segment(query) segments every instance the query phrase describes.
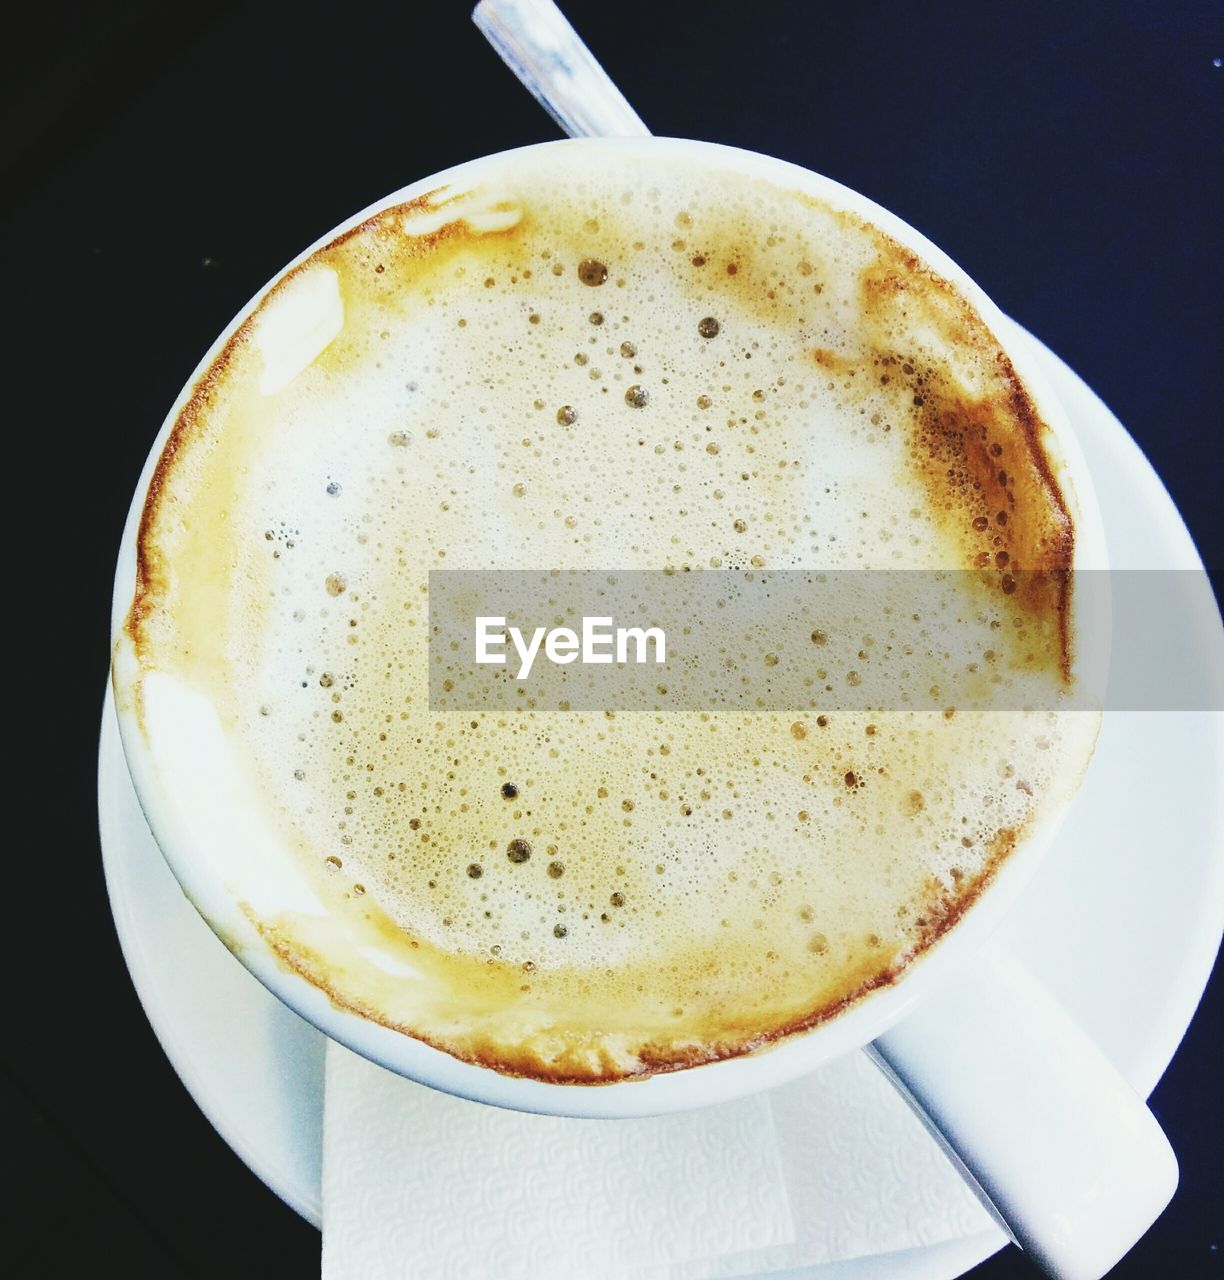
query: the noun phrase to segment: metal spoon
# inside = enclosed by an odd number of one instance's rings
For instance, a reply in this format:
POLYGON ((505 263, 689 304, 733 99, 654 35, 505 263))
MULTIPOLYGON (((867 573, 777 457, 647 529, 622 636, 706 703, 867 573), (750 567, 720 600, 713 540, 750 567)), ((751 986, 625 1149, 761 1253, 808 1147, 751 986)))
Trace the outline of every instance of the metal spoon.
POLYGON ((649 136, 649 130, 592 54, 553 0, 483 0, 473 9, 472 20, 516 76, 569 137, 606 137, 649 136))

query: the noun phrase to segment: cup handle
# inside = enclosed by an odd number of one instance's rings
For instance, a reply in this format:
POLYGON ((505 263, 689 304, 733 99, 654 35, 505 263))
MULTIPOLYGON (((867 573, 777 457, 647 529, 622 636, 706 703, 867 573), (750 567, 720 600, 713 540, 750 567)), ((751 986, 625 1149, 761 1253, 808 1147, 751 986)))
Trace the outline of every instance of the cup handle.
POLYGON ((1056 1280, 1098 1280, 1135 1244, 1168 1204, 1179 1179, 1175 1155, 1151 1111, 1039 981, 1000 942, 992 941, 979 951, 973 965, 868 1047, 869 1052, 921 1118, 997 1220, 1037 1265, 1056 1280))

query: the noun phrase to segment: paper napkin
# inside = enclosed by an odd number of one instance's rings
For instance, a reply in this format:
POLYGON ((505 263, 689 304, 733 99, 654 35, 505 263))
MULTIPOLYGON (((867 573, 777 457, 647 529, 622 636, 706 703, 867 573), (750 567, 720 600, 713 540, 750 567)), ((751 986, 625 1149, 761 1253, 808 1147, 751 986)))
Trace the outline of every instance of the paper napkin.
POLYGON ((694 1280, 748 1275, 899 1250, 972 1234, 991 1222, 919 1122, 864 1055, 851 1054, 790 1085, 756 1097, 670 1116, 633 1120, 576 1120, 523 1115, 460 1100, 402 1079, 332 1043, 327 1057, 323 1176, 323 1280, 562 1280, 694 1280))
POLYGON ((323 1280, 432 1280, 449 1276, 471 1280, 634 1280, 653 1268, 783 1245, 795 1239, 770 1104, 764 1096, 666 1117, 608 1121, 526 1115, 458 1099, 400 1078, 330 1042, 327 1049, 323 1172, 323 1280))
POLYGON ((795 1227, 794 1242, 659 1272, 673 1280, 700 1280, 751 1275, 883 1254, 957 1239, 992 1228, 995 1224, 919 1120, 866 1055, 857 1051, 827 1064, 802 1079, 769 1092, 780 1156, 795 1227))

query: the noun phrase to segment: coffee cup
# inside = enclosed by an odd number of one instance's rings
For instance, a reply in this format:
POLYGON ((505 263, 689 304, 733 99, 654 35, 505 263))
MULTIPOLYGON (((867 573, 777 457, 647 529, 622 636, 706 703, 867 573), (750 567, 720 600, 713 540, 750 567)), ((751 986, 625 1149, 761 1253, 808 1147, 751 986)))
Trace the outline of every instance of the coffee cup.
MULTIPOLYGON (((340 226, 297 259, 238 316, 204 359, 159 433, 132 505, 115 583, 113 677, 123 743, 136 788, 160 846, 186 893, 221 939, 265 985, 295 1010, 354 1051, 411 1078, 460 1095, 516 1109, 599 1118, 659 1113, 702 1106, 782 1084, 839 1054, 872 1045, 872 1052, 904 1091, 914 1099, 1019 1240, 1059 1275, 1101 1274, 1132 1243, 1168 1200, 1175 1182, 1175 1162, 1159 1129, 1140 1099, 1135 1098, 1080 1031, 990 936, 1051 846, 1060 816, 1072 801, 1095 737, 1095 722, 1076 710, 1076 732, 1067 736, 1067 768, 1051 770, 1040 803, 996 855, 974 865, 972 894, 937 896, 931 900, 940 927, 904 925, 924 931, 922 945, 899 951, 905 962, 892 965, 855 953, 859 984, 825 1000, 818 1016, 781 1025, 749 1022, 737 1039, 720 1022, 714 1051, 706 1052, 699 1021, 668 1040, 653 1026, 646 1045, 602 1056, 588 1041, 557 1070, 538 1070, 539 1058, 508 1051, 505 1030, 457 1039, 433 1030, 408 1034, 393 1002, 435 970, 402 950, 392 916, 344 865, 354 840, 361 844, 360 815, 343 802, 362 788, 338 781, 345 768, 363 771, 373 760, 311 755, 310 767, 295 767, 284 744, 313 741, 311 725, 322 722, 324 734, 359 719, 372 699, 393 727, 392 713, 368 689, 371 667, 349 680, 336 663, 312 664, 294 649, 295 683, 317 701, 307 706, 286 677, 266 704, 247 699, 251 730, 239 730, 249 748, 251 742, 273 741, 287 777, 305 784, 300 790, 302 810, 332 807, 336 842, 322 860, 325 866, 303 871, 303 830, 311 824, 294 818, 297 846, 286 835, 292 789, 274 801, 257 786, 248 751, 234 749, 234 709, 222 710, 214 693, 269 660, 251 633, 212 612, 212 604, 250 588, 250 614, 261 608, 271 582, 286 598, 279 653, 326 623, 329 653, 363 645, 369 615, 366 582, 337 563, 326 575, 302 550, 325 545, 337 561, 345 539, 365 549, 380 536, 337 516, 351 475, 370 476, 364 448, 343 439, 330 450, 325 464, 316 465, 313 450, 329 431, 357 433, 364 426, 345 419, 342 394, 317 421, 309 417, 317 393, 307 394, 285 419, 301 428, 273 471, 254 471, 262 492, 276 491, 285 518, 265 522, 266 561, 257 573, 290 575, 249 584, 241 561, 217 552, 256 482, 239 446, 229 437, 259 449, 265 402, 280 402, 308 370, 344 383, 347 325, 354 314, 388 316, 385 330, 367 326, 369 343, 389 342, 400 324, 416 323, 415 312, 384 296, 403 259, 414 272, 452 236, 511 243, 545 206, 508 193, 524 182, 538 203, 547 187, 540 175, 549 175, 559 205, 607 204, 606 225, 595 215, 566 223, 583 227, 593 249, 586 256, 558 231, 552 236, 566 252, 553 253, 546 243, 552 231, 531 245, 548 253, 498 258, 499 268, 468 289, 467 276, 445 275, 483 260, 477 251, 471 258, 440 259, 410 300, 441 314, 445 304, 461 299, 443 327, 425 325, 406 356, 361 349, 362 369, 379 384, 377 443, 386 460, 382 482, 387 503, 394 499, 403 466, 433 468, 450 496, 419 526, 437 553, 498 537, 498 525, 480 521, 495 503, 535 502, 532 477, 548 476, 549 450, 566 460, 560 474, 572 476, 583 457, 615 440, 630 453, 639 450, 668 459, 687 451, 676 447, 711 436, 701 453, 715 461, 740 449, 752 460, 768 429, 820 394, 836 400, 839 421, 864 410, 864 443, 874 428, 904 430, 904 421, 874 423, 851 380, 853 361, 827 336, 833 297, 864 296, 843 288, 839 240, 814 264, 795 253, 793 277, 770 274, 773 254, 784 252, 792 222, 773 229, 752 224, 748 212, 763 209, 761 191, 787 192, 831 236, 846 228, 847 244, 887 246, 888 270, 857 263, 853 278, 896 324, 898 291, 912 290, 913 305, 934 307, 931 316, 957 319, 952 348, 984 353, 1013 380, 1026 422, 1043 424, 1036 454, 1045 468, 1042 492, 1057 493, 1074 547, 1067 564, 1051 564, 1051 573, 1104 567, 1104 541, 1088 475, 1072 427, 1023 346, 1009 341, 1011 330, 983 293, 943 253, 887 212, 857 194, 790 164, 723 147, 663 139, 557 143, 463 165, 398 192, 340 226), (442 436, 460 395, 472 422, 479 420, 481 400, 496 401, 505 388, 492 361, 489 382, 455 383, 453 369, 462 350, 479 350, 480 341, 518 352, 519 365, 566 352, 566 374, 548 373, 548 388, 566 387, 568 399, 541 395, 521 405, 526 424, 519 433, 526 480, 505 472, 509 456, 473 435, 450 445, 446 459, 461 459, 463 468, 441 481, 438 461, 417 463, 429 430, 442 436), (805 305, 801 348, 812 362, 803 368, 804 392, 790 397, 797 378, 790 366, 769 367, 771 329, 781 308, 805 305), (662 352, 668 326, 675 315, 692 321, 693 332, 675 340, 732 372, 707 377, 711 391, 699 391, 684 357, 662 352), (643 423, 680 385, 693 402, 671 437, 647 440, 643 423), (623 276, 609 243, 630 263, 635 252, 681 262, 689 284, 668 293, 663 266, 623 276), (411 399, 421 391, 420 366, 446 384, 433 398, 431 424, 422 431, 411 399), (352 911, 349 924, 337 932, 322 884, 340 884, 352 911), (332 805, 313 798, 310 768, 329 761, 332 805), (670 226, 666 244, 657 235, 640 250, 623 225, 670 226), (746 192, 738 221, 702 225, 746 192), (177 615, 165 629, 164 585, 173 576, 177 615), (573 428, 589 418, 606 424, 606 432, 573 439, 573 428), (320 253, 345 254, 345 268, 319 270, 320 253), (460 536, 445 532, 457 509, 470 499, 460 536), (708 431, 701 415, 722 407, 719 431, 708 431), (235 391, 234 369, 249 361, 246 390, 235 391), (224 409, 229 436, 210 436, 211 424, 224 409), (673 210, 673 180, 693 195, 673 210), (521 310, 522 334, 507 341, 505 329, 521 310), (725 405, 699 404, 727 388, 725 405), (724 356, 709 356, 710 344, 724 339, 724 356), (638 179, 657 171, 660 191, 638 179), (604 411, 604 402, 616 405, 618 418, 604 411), (543 340, 532 335, 556 323, 543 340), (204 548, 188 559, 184 546, 204 548)), ((599 932, 628 902, 660 911, 682 899, 681 888, 668 900, 649 878, 627 890, 600 884, 554 904, 539 919, 540 939, 531 914, 543 892, 560 893, 596 854, 548 854, 549 828, 537 831, 520 765, 510 767, 496 794, 447 798, 452 828, 480 834, 466 836, 470 852, 447 867, 468 882, 445 888, 455 902, 493 903, 479 894, 498 892, 514 899, 519 936, 464 969, 464 991, 477 991, 476 1004, 463 1004, 449 987, 444 1014, 466 1026, 493 1027, 501 1008, 571 962, 557 958, 561 944, 585 945, 588 958, 619 955, 617 935, 599 932), (491 813, 515 818, 487 853, 491 813), (502 951, 520 943, 536 948, 526 960, 502 961, 502 951), (541 874, 526 894, 522 868, 541 874)), ((617 571, 631 566, 610 562, 596 524, 584 545, 578 509, 571 516, 553 490, 527 523, 549 525, 549 537, 541 546, 573 547, 569 564, 532 564, 537 569, 576 568, 617 571)), ((762 919, 779 902, 795 938, 803 931, 813 955, 828 954, 828 935, 801 912, 817 911, 762 860, 763 836, 741 841, 756 850, 742 881, 760 889, 762 919)), ((780 500, 770 492, 741 500, 742 515, 727 510, 724 542, 748 529, 756 515, 788 511, 809 491, 780 500)), ((600 798, 620 807, 598 830, 630 829, 646 806, 633 795, 613 792, 600 798)), ((840 767, 842 784, 857 797, 866 781, 889 796, 888 763, 878 765, 880 782, 863 777, 858 764, 840 767)), ((730 915, 725 954, 752 955, 751 926, 730 915)), ((938 381, 905 386, 911 410, 942 429, 926 404, 938 381)), ((923 377, 903 360, 873 373, 893 397, 898 380, 923 377)), ((391 852, 420 870, 417 828, 404 810, 405 843, 391 852)), ((583 772, 589 752, 576 749, 552 769, 562 777, 583 772)), ((716 480, 692 499, 692 507, 723 511, 716 480)), ((651 805, 667 790, 666 803, 681 811, 695 806, 663 786, 652 788, 651 805)), ((796 456, 768 458, 772 472, 803 471, 796 456)), ((392 776, 374 783, 380 804, 395 802, 392 776)), ((678 522, 690 499, 650 510, 678 522)), ((968 476, 968 490, 997 483, 992 473, 968 476)), ((887 933, 876 928, 868 935, 867 949, 887 947, 887 933)), ((757 481, 755 460, 725 474, 757 481)), ((761 567, 749 559, 743 572, 767 570, 771 553, 761 544, 761 567)), ((615 875, 615 850, 598 850, 600 865, 615 875)), ((776 821, 764 800, 753 811, 754 823, 776 821)), ((807 721, 793 719, 791 739, 807 742, 807 721)), ((457 715, 417 700, 416 715, 457 715)), ((591 464, 600 477, 616 473, 616 459, 591 464)), ((692 471, 675 471, 671 489, 684 488, 692 471)), ((853 884, 838 919, 862 897, 853 884)), ((832 860, 844 846, 829 838, 821 847, 832 860)), ((846 811, 845 800, 825 813, 834 825, 846 811)), ((985 566, 985 572, 1006 577, 1006 561, 985 566)), ((652 939, 650 922, 625 936, 652 939)), ((1081 618, 1085 649, 1097 638, 1081 618)), ((929 546, 957 546, 932 532, 929 546)), ((393 898, 398 871, 381 888, 393 898)), ((848 953, 835 977, 842 981, 851 964, 848 953)), ((872 463, 855 472, 870 483, 872 463)), ((469 928, 486 943, 479 919, 469 928)), ((384 547, 389 558, 402 557, 403 549, 384 547)), ((491 780, 500 775, 491 763, 483 772, 491 780)), ((737 805, 720 808, 735 822, 737 805)), ((662 882, 673 869, 659 861, 662 882)), ((1012 785, 1009 802, 1024 805, 1012 785)), ((800 452, 791 439, 784 442, 791 455, 800 452)), ((494 412, 513 417, 501 401, 494 412)), ((694 988, 691 968, 681 977, 694 988)))

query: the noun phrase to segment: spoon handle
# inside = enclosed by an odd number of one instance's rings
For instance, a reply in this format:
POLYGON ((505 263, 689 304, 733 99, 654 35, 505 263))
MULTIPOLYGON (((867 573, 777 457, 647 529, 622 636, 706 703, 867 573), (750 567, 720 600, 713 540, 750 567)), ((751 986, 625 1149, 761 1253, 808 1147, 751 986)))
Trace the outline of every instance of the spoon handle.
POLYGON ((649 135, 649 130, 588 49, 553 0, 480 0, 472 14, 473 21, 510 69, 569 137, 620 137, 649 135))

